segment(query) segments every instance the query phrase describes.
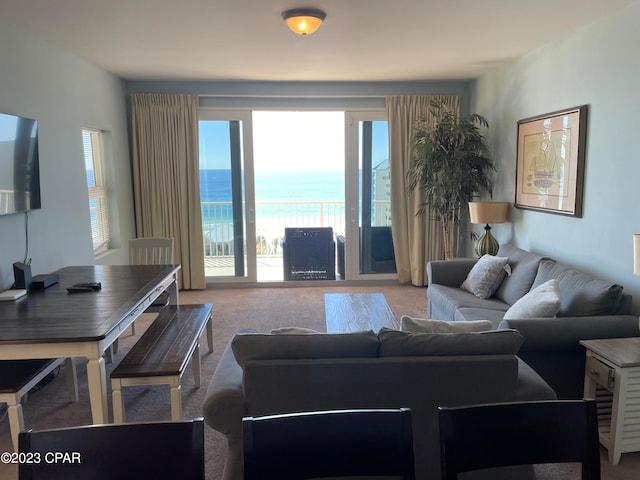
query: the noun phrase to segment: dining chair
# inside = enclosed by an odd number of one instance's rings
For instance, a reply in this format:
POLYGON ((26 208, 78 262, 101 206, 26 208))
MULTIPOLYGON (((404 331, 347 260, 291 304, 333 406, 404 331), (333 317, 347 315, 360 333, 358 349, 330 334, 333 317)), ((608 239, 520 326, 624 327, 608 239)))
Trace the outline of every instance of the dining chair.
POLYGON ((41 359, 0 360, 0 404, 6 404, 6 413, 8 417, 12 443, 14 450, 18 451, 18 438, 19 432, 25 429, 23 410, 22 405, 23 400, 27 398, 32 389, 38 388, 49 376, 54 377, 63 362, 70 402, 78 402, 79 398, 76 366, 73 358, 41 359))
POLYGON ((244 469, 244 480, 299 480, 315 478, 363 476, 373 477, 382 476, 392 476, 404 479, 415 479, 411 411, 405 408, 397 409, 367 409, 306 412, 243 418, 244 469))
POLYGON ((441 447, 441 479, 446 480, 457 479, 459 473, 496 467, 560 463, 581 463, 582 480, 600 480, 600 458, 596 400, 586 399, 503 403, 447 408, 439 406, 439 420, 441 447))
MULTIPOLYGON (((129 263, 132 265, 151 265, 174 264, 174 238, 146 237, 142 237, 129 240, 129 263)), ((155 313, 161 308, 165 306, 169 303, 169 295, 164 291, 145 311, 145 313, 155 313)), ((131 326, 133 335, 135 335, 135 322, 131 326)))
POLYGON ((135 480, 147 478, 157 480, 204 480, 204 422, 202 418, 188 421, 93 425, 38 431, 31 430, 19 433, 19 452, 22 457, 31 461, 20 462, 18 469, 18 480, 135 480))

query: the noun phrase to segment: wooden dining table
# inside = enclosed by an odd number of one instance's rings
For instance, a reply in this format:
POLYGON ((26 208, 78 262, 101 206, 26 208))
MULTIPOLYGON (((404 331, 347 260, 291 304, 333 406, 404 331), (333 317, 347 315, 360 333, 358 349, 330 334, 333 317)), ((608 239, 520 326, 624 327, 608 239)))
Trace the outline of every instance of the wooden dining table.
POLYGON ((181 265, 118 265, 114 266, 69 266, 54 272, 58 277, 58 283, 43 290, 32 290, 25 296, 13 302, 0 302, 0 360, 46 358, 75 358, 82 357, 87 359, 87 377, 93 424, 109 423, 104 352, 162 292, 168 291, 171 304, 179 304, 177 274, 181 265), (94 291, 79 293, 69 293, 67 289, 76 283, 100 282, 101 288, 94 291))

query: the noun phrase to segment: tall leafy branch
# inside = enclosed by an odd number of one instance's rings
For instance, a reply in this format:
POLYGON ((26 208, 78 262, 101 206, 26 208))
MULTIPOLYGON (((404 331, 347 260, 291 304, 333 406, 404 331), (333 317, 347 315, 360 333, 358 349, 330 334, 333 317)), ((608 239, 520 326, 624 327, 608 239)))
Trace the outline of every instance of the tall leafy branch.
POLYGON ((443 234, 445 258, 454 258, 460 245, 457 225, 461 222, 461 213, 472 199, 484 192, 492 193, 492 185, 491 172, 495 170, 494 162, 489 158, 481 128, 489 128, 488 120, 475 113, 461 118, 441 103, 432 103, 430 110, 435 119, 435 123, 430 123, 425 120, 418 122, 413 131, 414 147, 414 159, 408 173, 409 191, 419 189, 424 192, 424 202, 420 204, 417 214, 424 214, 428 206, 435 219, 440 222, 443 234))

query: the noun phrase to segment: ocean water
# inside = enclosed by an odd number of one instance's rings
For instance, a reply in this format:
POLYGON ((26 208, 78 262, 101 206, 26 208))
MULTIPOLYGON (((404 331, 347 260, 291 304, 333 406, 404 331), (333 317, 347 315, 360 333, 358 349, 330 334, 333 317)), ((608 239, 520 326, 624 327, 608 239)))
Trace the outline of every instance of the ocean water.
MULTIPOLYGON (((344 173, 340 171, 311 171, 309 172, 255 172, 255 182, 256 204, 255 210, 256 226, 259 232, 269 231, 271 236, 286 226, 294 226, 301 222, 306 225, 330 224, 344 225, 344 173), (338 206, 322 202, 339 202, 338 206)), ((203 228, 205 232, 205 238, 214 241, 226 241, 233 237, 233 217, 231 206, 227 204, 208 205, 204 202, 232 202, 231 170, 200 170, 201 201, 203 202, 203 228)))
MULTIPOLYGON (((344 201, 344 171, 310 171, 308 172, 255 172, 255 181, 256 202, 289 201, 315 201, 319 202, 334 201, 344 201)), ((231 170, 200 170, 201 202, 230 202, 232 198, 231 193, 231 170)))

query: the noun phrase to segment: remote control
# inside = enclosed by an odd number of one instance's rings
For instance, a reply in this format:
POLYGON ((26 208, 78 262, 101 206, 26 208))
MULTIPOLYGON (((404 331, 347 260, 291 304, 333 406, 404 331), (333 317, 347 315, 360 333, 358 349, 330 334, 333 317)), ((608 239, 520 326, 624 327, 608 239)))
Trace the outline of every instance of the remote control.
POLYGON ((72 287, 68 287, 67 289, 68 293, 78 293, 93 292, 94 290, 93 288, 89 287, 74 286, 72 287))
POLYGON ((73 287, 84 288, 89 288, 93 290, 100 290, 101 288, 101 282, 84 282, 82 283, 78 283, 73 285, 73 287))

